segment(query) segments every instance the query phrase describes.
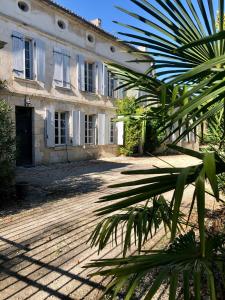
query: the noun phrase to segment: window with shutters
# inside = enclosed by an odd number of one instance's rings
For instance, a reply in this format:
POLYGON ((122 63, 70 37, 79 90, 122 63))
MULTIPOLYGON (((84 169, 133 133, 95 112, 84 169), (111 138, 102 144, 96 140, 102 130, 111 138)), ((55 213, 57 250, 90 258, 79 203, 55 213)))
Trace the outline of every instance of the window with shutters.
POLYGON ((96 89, 95 88, 95 63, 85 62, 85 91, 91 93, 95 93, 96 89))
POLYGON ((115 123, 113 118, 111 118, 110 121, 110 143, 113 144, 115 143, 115 123))
POLYGON ((66 50, 56 49, 54 49, 54 57, 55 63, 54 78, 55 86, 69 89, 71 88, 70 79, 70 57, 66 50))
POLYGON ((25 39, 25 58, 24 56, 25 64, 25 78, 28 79, 32 80, 34 79, 33 72, 33 61, 34 63, 33 56, 34 51, 33 47, 33 43, 32 40, 28 39, 25 39))
POLYGON ((115 95, 115 90, 114 92, 115 86, 115 79, 112 73, 113 72, 108 71, 107 76, 108 92, 108 97, 113 97, 114 99, 115 95))
POLYGON ((66 144, 67 136, 67 113, 65 112, 55 112, 55 145, 64 145, 66 144))
POLYGON ((38 39, 29 38, 18 32, 12 32, 12 39, 13 61, 13 71, 15 78, 27 79, 30 80, 36 80, 43 83, 45 82, 45 44, 42 40, 38 39))
POLYGON ((85 115, 85 144, 96 144, 96 116, 94 115, 85 115))

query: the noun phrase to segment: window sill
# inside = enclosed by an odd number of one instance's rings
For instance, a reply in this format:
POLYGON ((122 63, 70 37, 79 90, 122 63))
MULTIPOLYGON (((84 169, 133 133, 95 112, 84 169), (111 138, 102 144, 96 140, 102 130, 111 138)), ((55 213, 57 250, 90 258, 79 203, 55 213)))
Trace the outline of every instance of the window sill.
POLYGON ((65 145, 67 144, 63 145, 56 145, 54 146, 54 150, 59 151, 63 150, 67 150, 73 147, 72 146, 71 144, 69 145, 65 145))
POLYGON ((63 91, 67 92, 65 91, 69 92, 72 92, 72 90, 70 86, 69 88, 67 87, 55 86, 55 89, 63 91))
POLYGON ((21 78, 19 77, 14 76, 13 78, 14 80, 19 82, 28 84, 33 85, 43 86, 43 83, 40 82, 36 80, 32 79, 21 78))
POLYGON ((100 95, 95 92, 93 92, 83 91, 83 93, 89 95, 94 96, 98 96, 100 95))

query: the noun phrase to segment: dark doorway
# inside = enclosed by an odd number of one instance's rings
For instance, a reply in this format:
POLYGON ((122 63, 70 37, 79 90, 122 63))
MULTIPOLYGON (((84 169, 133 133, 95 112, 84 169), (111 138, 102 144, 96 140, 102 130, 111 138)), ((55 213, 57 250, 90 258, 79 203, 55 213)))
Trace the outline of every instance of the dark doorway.
POLYGON ((16 161, 17 165, 22 166, 31 165, 33 161, 32 160, 32 143, 32 108, 22 107, 16 107, 16 143, 17 147, 16 156, 16 161))

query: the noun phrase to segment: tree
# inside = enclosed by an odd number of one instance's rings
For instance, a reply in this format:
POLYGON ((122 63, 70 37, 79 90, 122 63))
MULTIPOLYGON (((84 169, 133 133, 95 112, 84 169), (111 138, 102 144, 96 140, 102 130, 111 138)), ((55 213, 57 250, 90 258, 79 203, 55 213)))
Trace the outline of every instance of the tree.
MULTIPOLYGON (((126 82, 125 88, 136 87, 144 91, 146 95, 138 99, 137 102, 148 101, 148 105, 159 104, 147 117, 151 118, 160 115, 162 122, 157 131, 161 132, 173 128, 166 138, 179 131, 176 141, 170 147, 183 153, 199 158, 201 163, 192 167, 182 168, 168 168, 123 172, 130 175, 146 174, 146 178, 112 186, 114 187, 128 187, 128 190, 101 198, 100 202, 112 202, 95 213, 106 217, 97 226, 91 237, 92 246, 98 246, 101 251, 110 239, 117 239, 116 233, 120 224, 126 227, 123 242, 123 257, 101 260, 92 263, 87 266, 104 268, 96 273, 105 276, 113 276, 113 280, 109 286, 110 290, 114 289, 114 295, 118 294, 121 288, 125 289, 126 299, 132 299, 135 289, 146 274, 157 269, 156 275, 151 285, 147 286, 143 299, 151 299, 159 288, 165 281, 169 282, 170 287, 169 291, 170 299, 175 299, 178 287, 182 282, 181 292, 184 299, 201 299, 205 292, 211 299, 223 299, 225 292, 225 231, 213 233, 208 230, 205 225, 205 208, 206 180, 210 184, 214 198, 224 205, 219 193, 217 175, 225 172, 225 162, 224 157, 217 153, 202 153, 184 149, 175 145, 188 133, 206 121, 220 113, 225 111, 225 47, 224 12, 225 4, 223 0, 216 1, 210 0, 168 0, 164 1, 130 0, 143 12, 139 14, 127 10, 123 8, 118 8, 123 12, 140 21, 145 26, 136 26, 119 23, 134 32, 119 33, 131 39, 126 43, 146 47, 151 50, 147 53, 155 58, 154 64, 143 75, 112 64, 116 74, 126 82), (166 249, 152 251, 141 253, 143 246, 147 240, 162 224, 171 231, 171 241, 166 249), (190 203, 188 213, 184 215, 181 208, 185 188, 189 185, 194 185, 193 199, 190 203), (139 254, 133 256, 125 257, 131 243, 133 233, 139 254), (190 218, 195 204, 197 213, 197 224, 191 224, 190 218), (172 199, 165 199, 163 194, 168 191, 174 191, 172 199), (189 231, 181 231, 185 223, 189 231), (149 76, 153 71, 155 75, 154 79, 149 76), (193 282, 193 291, 191 296, 190 288, 193 282), (155 177, 147 177, 150 173, 155 177), (219 24, 217 28, 217 13, 219 24)), ((224 141, 225 131, 222 127, 221 145, 224 141)), ((153 60, 149 56, 149 60, 140 58, 139 63, 153 60)))

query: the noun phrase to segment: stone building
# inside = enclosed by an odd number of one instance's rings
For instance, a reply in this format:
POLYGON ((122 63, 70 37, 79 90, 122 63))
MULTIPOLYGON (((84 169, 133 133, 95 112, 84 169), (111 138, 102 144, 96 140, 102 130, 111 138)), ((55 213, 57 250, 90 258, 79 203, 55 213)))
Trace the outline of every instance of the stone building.
POLYGON ((150 66, 146 64, 128 63, 128 61, 136 59, 135 55, 128 52, 134 49, 119 41, 113 36, 103 30, 99 19, 89 22, 72 12, 50 0, 1 0, 0 13, 0 39, 6 43, 4 47, 0 52, 0 80, 7 80, 7 88, 2 92, 1 97, 7 100, 12 107, 12 117, 15 122, 15 129, 17 140, 17 164, 22 165, 60 162, 91 158, 116 154, 117 150, 117 144, 122 142, 123 129, 120 123, 117 127, 113 121, 115 114, 115 98, 123 98, 124 90, 114 91, 115 85, 119 84, 108 70, 106 64, 112 62, 126 66, 136 71, 143 72, 150 66))

